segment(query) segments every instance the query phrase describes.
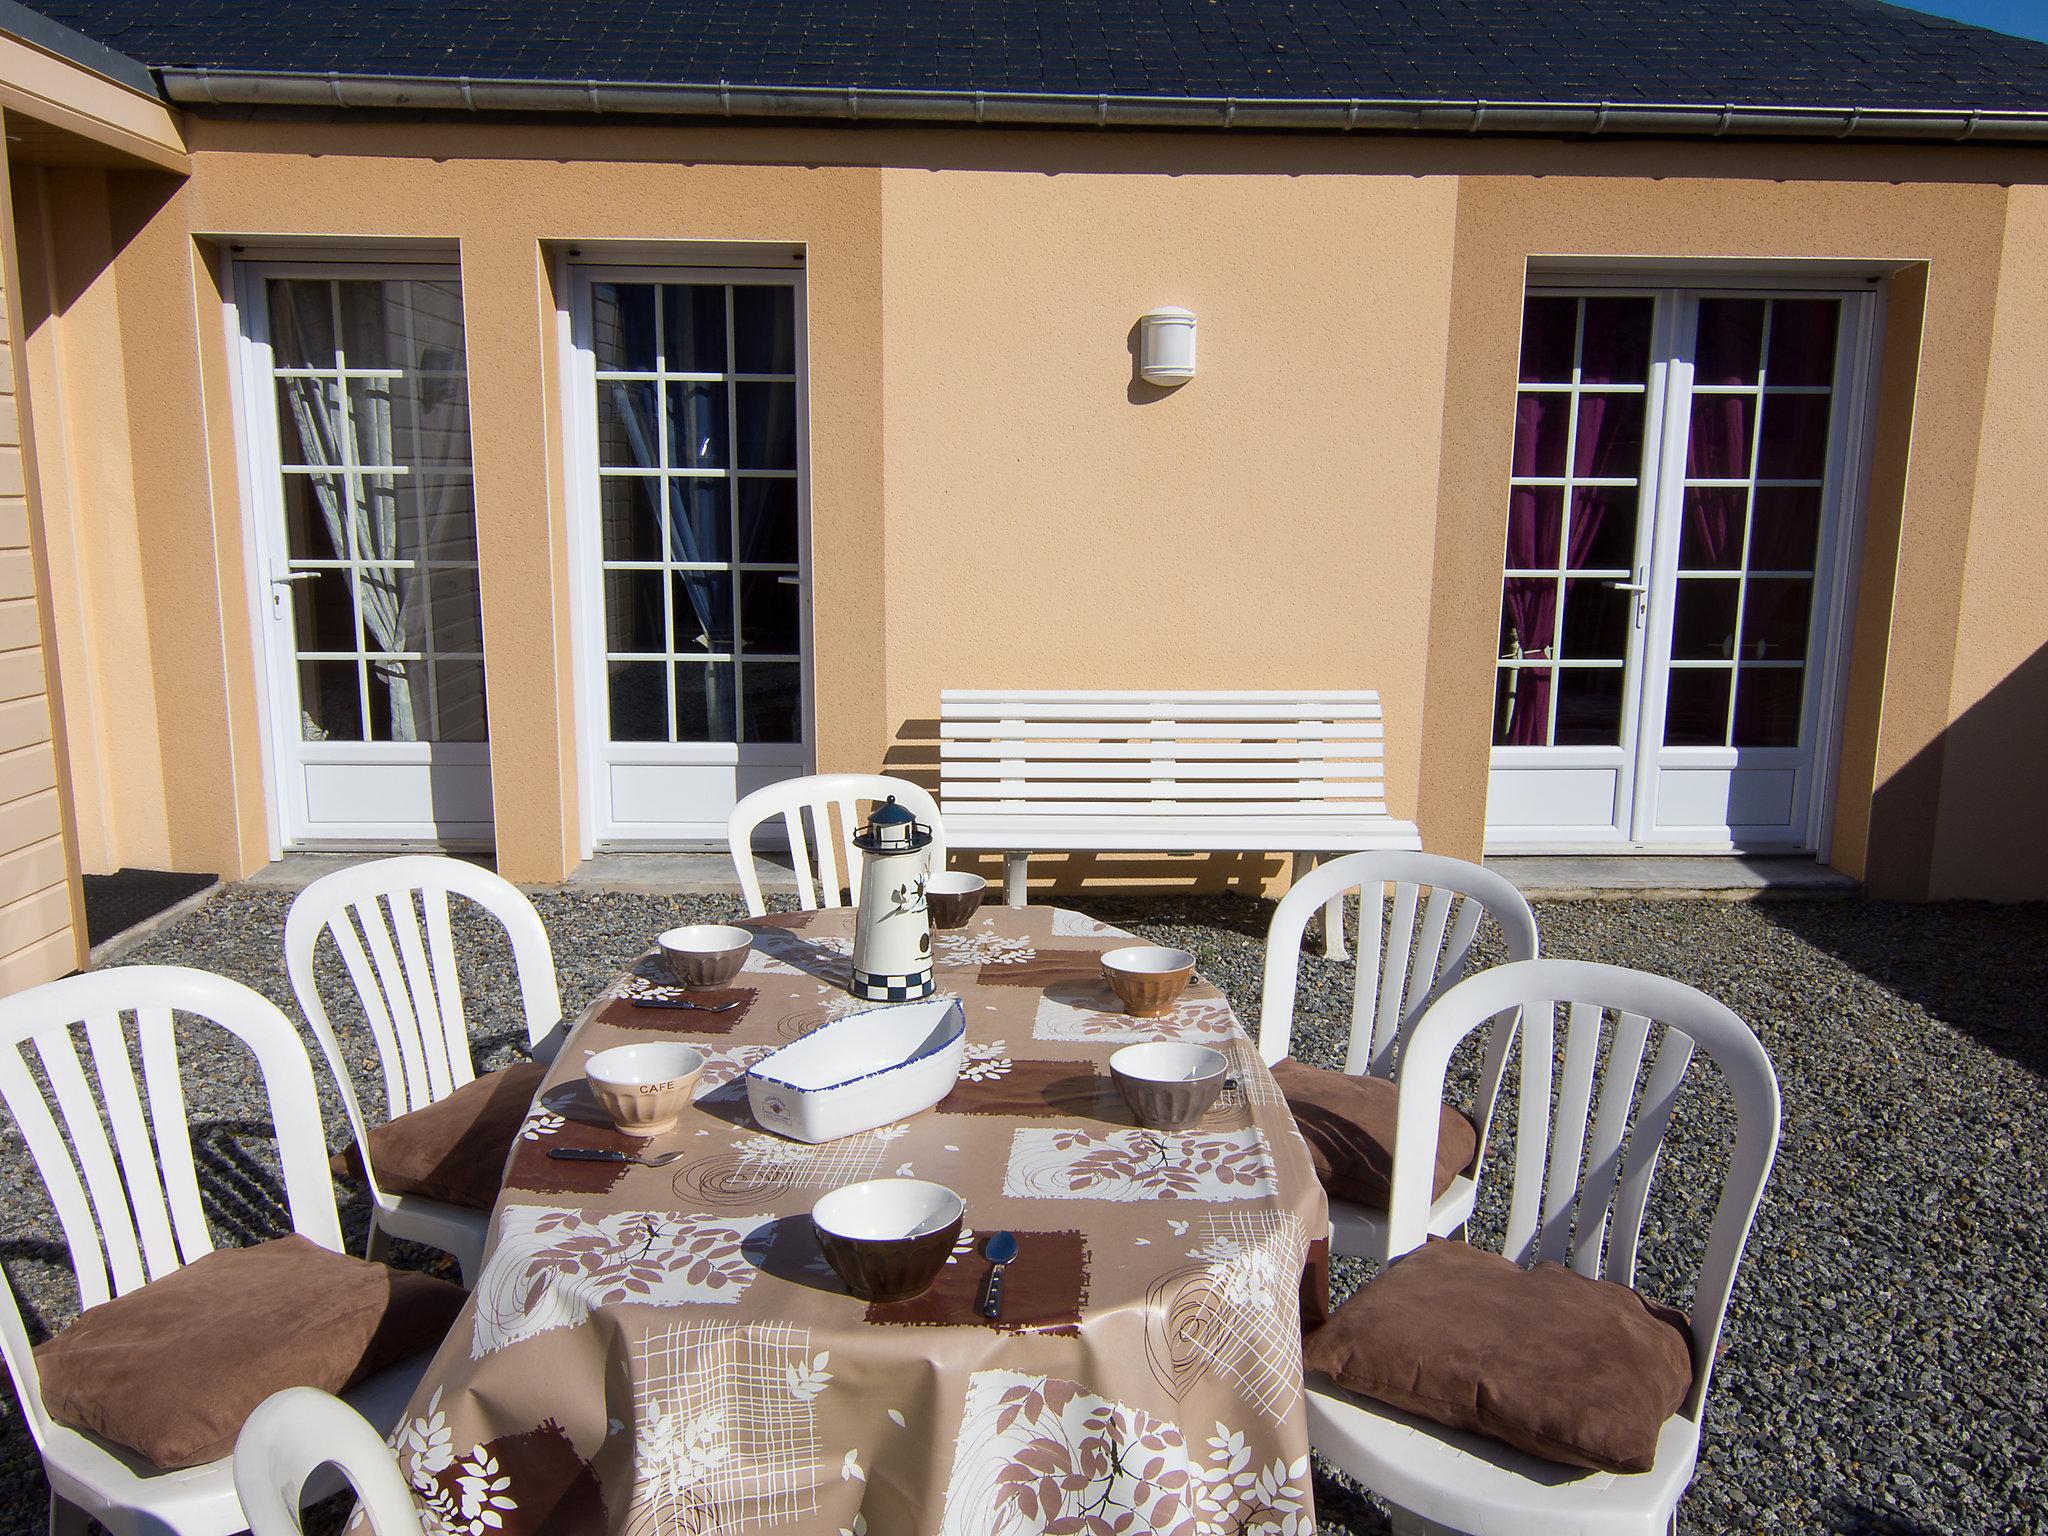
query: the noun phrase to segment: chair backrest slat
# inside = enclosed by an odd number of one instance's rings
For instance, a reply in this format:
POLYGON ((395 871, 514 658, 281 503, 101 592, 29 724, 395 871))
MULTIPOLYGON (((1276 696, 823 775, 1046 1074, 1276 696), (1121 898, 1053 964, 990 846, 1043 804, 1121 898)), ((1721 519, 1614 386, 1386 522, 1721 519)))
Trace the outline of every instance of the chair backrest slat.
MULTIPOLYGON (((168 1008, 138 1009, 138 1034, 152 1127, 186 1126, 187 1109, 177 1055, 173 1016, 168 1008)), ((159 1129, 155 1141, 160 1170, 183 1262, 189 1263, 213 1250, 214 1243, 206 1222, 189 1135, 163 1135, 159 1129)))
MULTIPOLYGON (((1420 892, 1419 885, 1403 881, 1395 885, 1373 1027, 1373 1056, 1379 1062, 1383 1052, 1398 1052, 1402 1003, 1414 948, 1414 927, 1420 892)), ((1397 1069, 1397 1054, 1389 1070, 1397 1069)))
POLYGON ((149 1123, 145 1117, 125 1030, 118 1015, 99 1011, 83 1022, 107 1120, 111 1124, 127 1200, 149 1279, 155 1279, 178 1268, 182 1262, 178 1252, 149 1123))
POLYGON ((32 1037, 73 1154, 83 1174, 116 1295, 140 1286, 147 1278, 123 1183, 101 1119, 99 1104, 84 1075, 70 1023, 43 1028, 32 1037))
POLYGON ((27 1064, 17 1049, 0 1053, 0 1091, 45 1182, 71 1254, 79 1290, 81 1308, 89 1308, 109 1299, 109 1262, 99 1234, 92 1199, 80 1177, 72 1152, 27 1064))
POLYGON ((450 1067, 452 1079, 458 1086, 473 1079, 473 1062, 468 1046, 468 1030, 452 936, 447 891, 430 886, 419 893, 427 933, 429 965, 442 1035, 442 1052, 450 1067))
POLYGON ((1600 1101, 1586 1155, 1586 1169, 1578 1201, 1571 1265, 1577 1271, 1590 1276, 1600 1273, 1622 1149, 1628 1133, 1636 1096, 1636 1083, 1652 1022, 1641 1014, 1622 1012, 1616 1020, 1602 1073, 1600 1101))
POLYGON ((1598 1005, 1576 1002, 1570 1005, 1563 1066, 1558 1090, 1547 1176, 1544 1181, 1543 1224, 1537 1250, 1539 1259, 1562 1263, 1570 1253, 1573 1217, 1580 1187, 1580 1170, 1593 1099, 1595 1074, 1600 1058, 1602 1011, 1598 1005))
POLYGON ((1718 1069, 1735 1109, 1735 1135, 1696 1278, 1690 1321, 1695 1382, 1682 1412, 1698 1421, 1737 1268, 1775 1155, 1781 1108, 1775 1075, 1760 1042, 1739 1017, 1706 995, 1667 978, 1586 962, 1538 961, 1499 967, 1468 979, 1446 993, 1418 1025, 1401 1062, 1388 1248, 1397 1257, 1424 1242, 1431 1202, 1439 1102, 1452 1053, 1470 1034, 1509 1012, 1520 1015, 1520 1098, 1513 1186, 1503 1253, 1514 1262, 1565 1260, 1580 1274, 1632 1284, 1650 1188, 1695 1049, 1705 1053, 1718 1069), (1629 1114, 1646 1042, 1662 1031, 1632 1122, 1629 1114), (1552 1095, 1556 1021, 1562 1006, 1565 1032, 1561 1081, 1552 1095), (1601 1070, 1601 1043, 1610 1015, 1615 1020, 1601 1070))
POLYGON ((796 778, 766 786, 743 797, 728 816, 728 842, 748 914, 761 917, 767 909, 752 846, 757 828, 777 815, 783 823, 801 911, 843 906, 842 888, 858 899, 863 859, 852 839, 862 823, 859 806, 893 797, 933 829, 929 866, 934 873, 946 868, 946 842, 937 802, 921 785, 888 775, 845 773, 796 778), (808 845, 816 841, 816 881, 808 845), (803 825, 808 811, 810 831, 803 825), (836 806, 838 827, 832 825, 836 806))
POLYGON ((1633 1284, 1642 1221, 1664 1138, 1674 1115, 1678 1094, 1694 1051, 1694 1040, 1677 1029, 1667 1029, 1659 1042, 1649 1077, 1645 1084, 1622 1166, 1605 1261, 1605 1271, 1625 1284, 1633 1284))
POLYGON ((384 1080, 386 1119, 431 1104, 475 1077, 449 903, 455 895, 481 908, 500 925, 513 954, 530 1047, 539 1055, 558 1042, 562 1024, 559 990, 546 930, 531 901, 497 874, 464 861, 432 855, 404 855, 335 871, 310 884, 295 900, 286 921, 286 965, 295 995, 339 1087, 354 1135, 361 1145, 369 1129, 351 1070, 321 992, 315 960, 323 937, 332 938, 374 1042, 384 1080))
MULTIPOLYGON (((1389 1038, 1382 1047, 1376 1028, 1382 971, 1385 963, 1385 887, 1381 881, 1366 881, 1357 891, 1357 946, 1350 1032, 1346 1049, 1345 1072, 1357 1075, 1392 1076, 1395 1041, 1389 1038)), ((1340 894, 1336 904, 1339 914, 1348 903, 1340 894)), ((1269 968, 1272 946, 1276 938, 1269 936, 1269 968)))

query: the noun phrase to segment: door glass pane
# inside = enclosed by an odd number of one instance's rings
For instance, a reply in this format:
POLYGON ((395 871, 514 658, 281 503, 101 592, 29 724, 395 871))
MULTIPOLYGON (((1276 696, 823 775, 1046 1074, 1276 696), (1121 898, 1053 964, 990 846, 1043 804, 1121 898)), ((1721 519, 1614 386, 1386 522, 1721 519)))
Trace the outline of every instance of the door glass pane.
POLYGON ((1739 747, 1796 747, 1799 742, 1805 668, 1795 667, 1745 667, 1740 669, 1735 712, 1734 746, 1739 747))
POLYGON ((1579 300, 1571 297, 1531 295, 1525 302, 1519 379, 1526 383, 1570 384, 1573 379, 1579 300))
POLYGON ((787 287, 737 286, 732 290, 736 372, 746 373, 795 374, 795 326, 793 290, 787 287))
POLYGON ((1584 329, 1581 352, 1580 382, 1584 384, 1643 383, 1648 376, 1650 336, 1655 301, 1645 297, 1590 297, 1584 303, 1584 329))
POLYGON ((1695 385, 1732 385, 1757 383, 1761 362, 1766 300, 1718 298, 1702 300, 1699 307, 1698 331, 1695 352, 1695 385))
POLYGON ((796 564, 798 559, 797 517, 797 484, 794 478, 767 479, 750 477, 738 480, 740 558, 749 562, 796 564))
POLYGON ((265 285, 282 478, 285 566, 298 666, 302 735, 309 740, 397 741, 482 740, 481 637, 460 287, 444 280, 278 278, 265 285), (445 734, 436 698, 435 664, 444 651, 450 653, 449 683, 466 704, 448 713, 456 735, 445 734))
POLYGON ((656 289, 648 285, 599 283, 593 286, 593 348, 597 370, 609 372, 653 372, 656 366, 656 289))
POLYGON ((1632 485, 1623 487, 1599 487, 1574 489, 1571 519, 1571 566, 1575 569, 1631 572, 1636 560, 1639 488, 1632 485))
POLYGON ((1580 395, 1573 471, 1576 477, 1597 479, 1634 478, 1640 474, 1643 442, 1645 397, 1642 393, 1620 394, 1595 394, 1580 395))
POLYGON ((1746 660, 1805 661, 1812 582, 1802 579, 1752 578, 1746 585, 1743 619, 1742 658, 1746 660))
POLYGON ((1772 385, 1828 386, 1832 384, 1840 300, 1832 299, 1798 300, 1780 299, 1772 301, 1768 377, 1772 385))
POLYGON ((730 662, 677 662, 675 669, 676 740, 680 741, 730 742, 739 740, 736 706, 737 668, 730 662))
POLYGON ((1811 571, 1815 566, 1822 493, 1819 487, 1760 487, 1755 491, 1750 534, 1750 567, 1756 571, 1811 571))
POLYGON ((1735 579, 1681 578, 1677 585, 1671 653, 1675 660, 1732 660, 1741 585, 1735 579))
POLYGON ((1517 400, 1514 473, 1518 476, 1557 478, 1563 476, 1568 446, 1572 396, 1562 393, 1526 393, 1517 400))
POLYGON ((613 740, 741 743, 801 741, 802 664, 741 657, 799 657, 804 596, 800 575, 795 292, 789 284, 674 282, 598 285, 596 301, 611 308, 615 346, 596 346, 600 468, 642 473, 601 475, 599 505, 613 740), (642 348, 636 339, 642 321, 654 345, 642 348), (623 372, 648 372, 647 380, 616 377, 623 372))
POLYGON ((1743 559, 1744 530, 1750 492, 1735 488, 1691 487, 1684 491, 1678 565, 1682 571, 1724 571, 1740 569, 1743 559))
POLYGON ((1534 657, 1549 658, 1552 653, 1558 582, 1553 578, 1510 578, 1504 584, 1500 655, 1507 660, 1534 657))
POLYGON ((682 373, 727 374, 727 368, 725 289, 721 284, 666 285, 661 292, 665 371, 672 374, 682 373))
POLYGON ((1750 477, 1755 398, 1752 394, 1695 395, 1691 403, 1690 430, 1687 447, 1687 476, 1694 479, 1746 480, 1750 477))
POLYGON ((1670 672, 1667 693, 1664 740, 1666 747, 1725 746, 1731 672, 1725 668, 1675 668, 1670 672))
POLYGON ((1546 668, 1519 667, 1499 669, 1497 685, 1494 742, 1495 746, 1540 746, 1548 744, 1549 718, 1550 670, 1546 668))
POLYGON ((1634 594, 1618 590, 1608 581, 1596 579, 1568 579, 1565 584, 1561 655, 1566 660, 1623 660, 1634 606, 1634 594))
POLYGON ((1757 475, 1764 479, 1821 479, 1825 470, 1830 401, 1826 395, 1766 393, 1758 452, 1757 475))
POLYGON ((1623 709, 1622 689, 1624 674, 1621 668, 1566 667, 1558 670, 1558 696, 1554 740, 1558 746, 1613 746, 1619 744, 1623 709))

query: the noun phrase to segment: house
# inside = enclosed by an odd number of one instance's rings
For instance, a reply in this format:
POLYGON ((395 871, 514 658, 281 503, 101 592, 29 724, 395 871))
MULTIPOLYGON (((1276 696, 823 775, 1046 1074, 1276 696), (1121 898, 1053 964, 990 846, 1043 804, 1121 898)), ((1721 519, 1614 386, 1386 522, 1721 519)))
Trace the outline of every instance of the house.
POLYGON ((1685 849, 1808 853, 1888 897, 2048 896, 2048 834, 2034 787, 2047 738, 2048 49, 1863 0, 1225 0, 804 5, 782 0, 503 5, 52 0, 0 7, 10 419, 6 451, 0 985, 21 985, 78 964, 77 873, 127 865, 245 875, 287 850, 422 843, 489 848, 514 880, 555 881, 595 851, 716 839, 738 792, 813 767, 929 767, 941 687, 1376 687, 1386 701, 1388 801, 1442 851, 1685 849), (1197 376, 1163 389, 1134 371, 1138 316, 1166 304, 1196 315, 1197 376))

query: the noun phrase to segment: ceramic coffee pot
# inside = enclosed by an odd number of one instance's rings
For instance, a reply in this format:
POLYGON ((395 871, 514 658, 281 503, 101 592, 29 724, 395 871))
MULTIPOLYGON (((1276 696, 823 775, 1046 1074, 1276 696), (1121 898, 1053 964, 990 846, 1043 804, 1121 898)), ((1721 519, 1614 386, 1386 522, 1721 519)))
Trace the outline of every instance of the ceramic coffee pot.
POLYGON ((919 1000, 934 994, 930 922, 925 893, 933 831, 893 798, 875 806, 865 826, 852 839, 863 855, 850 988, 853 996, 869 1001, 896 1002, 919 1000))

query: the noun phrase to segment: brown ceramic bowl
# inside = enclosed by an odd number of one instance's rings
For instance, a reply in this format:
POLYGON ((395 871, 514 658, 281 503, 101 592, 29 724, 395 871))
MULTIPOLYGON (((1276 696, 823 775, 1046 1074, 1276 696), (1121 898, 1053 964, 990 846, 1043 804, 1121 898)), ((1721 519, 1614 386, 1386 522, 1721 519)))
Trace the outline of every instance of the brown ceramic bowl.
POLYGON ((855 1296, 872 1303, 914 1299, 930 1287, 951 1254, 964 1222, 964 1203, 959 1195, 945 1186, 916 1179, 884 1178, 843 1186, 828 1193, 814 1205, 813 1220, 820 1248, 836 1273, 855 1296))
POLYGON ((1126 1012, 1133 1017, 1157 1017, 1170 1011, 1193 975, 1196 957, 1183 950, 1150 946, 1130 946, 1106 952, 1100 959, 1104 975, 1125 1005, 1126 1012))
POLYGON ((1229 1059, 1213 1048, 1181 1042, 1159 1042, 1125 1047, 1112 1054, 1109 1064, 1114 1082, 1140 1125, 1160 1129, 1181 1129, 1198 1121, 1216 1101, 1225 1083, 1229 1059))
POLYGON ((699 924, 671 929, 660 934, 655 942, 674 981, 687 989, 708 989, 726 986, 741 972, 754 938, 748 930, 731 925, 699 924))
POLYGON ((930 875, 924 890, 933 927, 944 930, 961 928, 972 918, 985 897, 987 882, 983 877, 969 873, 943 871, 930 875))
POLYGON ((613 1048, 591 1055, 584 1072, 593 1097, 622 1133, 638 1136, 655 1136, 674 1128, 706 1063, 703 1054, 693 1047, 671 1042, 649 1042, 613 1048))

